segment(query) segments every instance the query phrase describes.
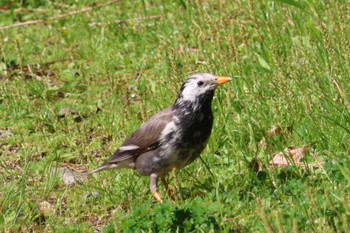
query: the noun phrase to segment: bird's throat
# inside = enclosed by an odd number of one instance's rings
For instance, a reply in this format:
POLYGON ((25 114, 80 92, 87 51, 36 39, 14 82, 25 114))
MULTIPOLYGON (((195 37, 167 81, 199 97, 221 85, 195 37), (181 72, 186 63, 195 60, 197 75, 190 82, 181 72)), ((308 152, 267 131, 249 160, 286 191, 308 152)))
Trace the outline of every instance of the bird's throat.
POLYGON ((174 104, 175 108, 183 110, 189 110, 193 112, 210 110, 214 93, 214 91, 212 92, 208 92, 198 96, 197 97, 194 101, 190 101, 183 98, 181 97, 183 96, 179 95, 174 104))

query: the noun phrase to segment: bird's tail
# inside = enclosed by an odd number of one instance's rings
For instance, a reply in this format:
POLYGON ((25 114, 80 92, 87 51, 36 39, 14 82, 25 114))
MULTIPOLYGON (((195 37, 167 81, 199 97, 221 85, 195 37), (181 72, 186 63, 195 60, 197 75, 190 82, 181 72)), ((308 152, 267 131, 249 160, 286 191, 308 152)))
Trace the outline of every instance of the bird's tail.
POLYGON ((97 172, 105 170, 110 169, 110 166, 107 164, 105 164, 101 166, 96 169, 93 170, 87 173, 89 175, 90 174, 97 173, 97 172))

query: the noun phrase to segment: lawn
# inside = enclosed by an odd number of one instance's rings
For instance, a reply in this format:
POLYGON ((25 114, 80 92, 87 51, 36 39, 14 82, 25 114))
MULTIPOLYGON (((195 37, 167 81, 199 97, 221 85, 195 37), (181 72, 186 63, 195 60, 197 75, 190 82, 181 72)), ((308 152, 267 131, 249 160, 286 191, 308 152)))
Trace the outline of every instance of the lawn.
POLYGON ((350 17, 350 4, 348 0, 330 1, 283 0, 191 1, 87 1, 10 1, 2 0, 0 7, 0 231, 7 232, 350 232, 350 17), (213 132, 207 147, 199 159, 181 171, 171 173, 167 179, 176 198, 174 204, 166 197, 164 187, 159 185, 166 202, 160 204, 155 203, 149 190, 149 179, 131 170, 107 171, 66 184, 58 171, 64 168, 77 174, 96 168, 115 151, 125 138, 157 112, 173 103, 182 83, 190 74, 204 72, 233 77, 232 81, 217 90, 212 106, 215 118, 213 132), (289 147, 304 148, 299 162, 287 153, 289 165, 278 162, 272 164, 273 156, 289 147))

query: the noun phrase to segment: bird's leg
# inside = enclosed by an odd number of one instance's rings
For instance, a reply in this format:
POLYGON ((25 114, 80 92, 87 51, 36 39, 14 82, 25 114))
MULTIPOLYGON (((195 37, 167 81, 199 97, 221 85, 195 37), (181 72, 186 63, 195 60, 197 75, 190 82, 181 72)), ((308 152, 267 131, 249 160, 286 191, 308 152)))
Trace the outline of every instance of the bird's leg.
POLYGON ((154 173, 150 175, 150 189, 152 194, 156 200, 160 203, 164 202, 163 201, 159 193, 158 194, 157 186, 158 178, 157 174, 154 174, 154 173))
POLYGON ((165 178, 165 176, 161 177, 161 180, 166 190, 168 197, 174 201, 175 201, 175 199, 171 192, 170 191, 168 187, 168 184, 165 178))

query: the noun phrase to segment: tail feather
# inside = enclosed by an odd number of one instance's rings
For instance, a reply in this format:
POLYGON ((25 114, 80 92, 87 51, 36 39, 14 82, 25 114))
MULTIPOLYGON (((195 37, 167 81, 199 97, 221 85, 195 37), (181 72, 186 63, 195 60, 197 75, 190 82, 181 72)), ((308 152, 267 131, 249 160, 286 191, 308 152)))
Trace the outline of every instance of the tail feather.
POLYGON ((97 173, 97 172, 110 169, 110 166, 108 164, 104 164, 106 165, 103 165, 99 167, 98 168, 93 170, 87 173, 90 174, 97 173))
POLYGON ((100 171, 112 169, 129 168, 135 169, 135 161, 132 159, 127 159, 120 162, 111 162, 108 160, 105 162, 99 167, 94 170, 91 171, 86 174, 91 174, 96 173, 100 171))

